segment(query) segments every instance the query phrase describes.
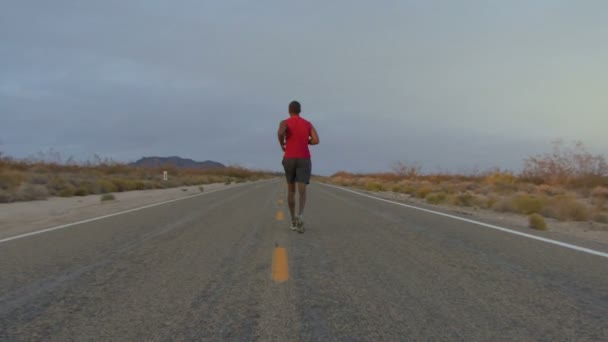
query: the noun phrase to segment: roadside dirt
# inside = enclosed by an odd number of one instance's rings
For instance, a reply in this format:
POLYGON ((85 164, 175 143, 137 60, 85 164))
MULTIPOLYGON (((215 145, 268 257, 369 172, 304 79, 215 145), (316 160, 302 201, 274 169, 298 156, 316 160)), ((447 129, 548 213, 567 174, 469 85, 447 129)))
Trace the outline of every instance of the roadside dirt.
POLYGON ((546 218, 548 229, 547 231, 539 231, 529 228, 527 216, 510 213, 502 213, 484 209, 471 207, 461 207, 446 205, 431 205, 420 199, 414 198, 407 194, 396 193, 392 192, 373 192, 356 189, 352 189, 363 193, 420 207, 434 210, 508 228, 517 228, 518 230, 530 233, 572 242, 584 241, 591 247, 603 249, 608 249, 608 224, 604 224, 593 222, 564 222, 553 219, 546 218))
MULTIPOLYGON (((75 222, 162 202, 192 196, 201 193, 199 186, 189 186, 176 188, 122 192, 114 194, 115 200, 101 202, 101 195, 93 195, 81 197, 61 198, 51 198, 43 201, 21 202, 0 204, 0 239, 18 235, 38 230, 75 222)), ((204 185, 204 192, 230 187, 239 186, 236 184, 228 185, 219 183, 204 185)))

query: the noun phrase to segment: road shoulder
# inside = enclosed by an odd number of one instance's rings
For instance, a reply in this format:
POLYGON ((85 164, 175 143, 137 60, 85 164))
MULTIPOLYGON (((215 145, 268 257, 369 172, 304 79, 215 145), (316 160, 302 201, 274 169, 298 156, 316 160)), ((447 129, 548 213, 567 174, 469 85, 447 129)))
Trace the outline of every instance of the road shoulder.
POLYGON ((177 200, 199 195, 203 193, 225 189, 241 185, 237 184, 228 185, 221 183, 202 185, 203 192, 199 186, 189 186, 167 189, 132 191, 114 194, 115 200, 101 202, 101 195, 93 195, 80 197, 62 198, 57 197, 42 201, 22 202, 0 204, 0 239, 12 237, 53 227, 91 219, 168 201, 177 200))
POLYGON ((348 187, 341 187, 330 184, 326 184, 330 186, 344 189, 362 194, 411 206, 455 216, 487 224, 494 225, 529 234, 603 252, 608 254, 608 225, 604 225, 596 223, 580 222, 560 222, 556 220, 547 219, 548 227, 548 231, 540 231, 532 229, 528 227, 528 220, 526 216, 507 213, 500 213, 482 209, 435 205, 422 202, 407 195, 390 192, 374 192, 348 187))

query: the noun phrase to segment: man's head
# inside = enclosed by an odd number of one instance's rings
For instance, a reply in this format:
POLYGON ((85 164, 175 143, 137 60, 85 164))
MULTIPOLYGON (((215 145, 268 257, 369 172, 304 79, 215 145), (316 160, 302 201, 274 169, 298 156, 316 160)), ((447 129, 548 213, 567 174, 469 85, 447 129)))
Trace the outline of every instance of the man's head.
POLYGON ((296 101, 292 101, 289 105, 289 114, 293 114, 298 115, 301 113, 301 107, 300 103, 296 101))

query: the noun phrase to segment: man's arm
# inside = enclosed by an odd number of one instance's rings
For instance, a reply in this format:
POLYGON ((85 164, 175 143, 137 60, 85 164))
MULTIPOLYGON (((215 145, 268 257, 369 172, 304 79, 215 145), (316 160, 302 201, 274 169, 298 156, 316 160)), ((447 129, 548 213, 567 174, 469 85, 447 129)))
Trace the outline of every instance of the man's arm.
POLYGON ((287 126, 285 122, 286 121, 281 121, 278 131, 278 140, 282 150, 285 151, 285 147, 286 141, 285 143, 287 126))
POLYGON ((311 128, 310 136, 309 145, 318 145, 320 141, 319 138, 318 134, 313 125, 311 128))

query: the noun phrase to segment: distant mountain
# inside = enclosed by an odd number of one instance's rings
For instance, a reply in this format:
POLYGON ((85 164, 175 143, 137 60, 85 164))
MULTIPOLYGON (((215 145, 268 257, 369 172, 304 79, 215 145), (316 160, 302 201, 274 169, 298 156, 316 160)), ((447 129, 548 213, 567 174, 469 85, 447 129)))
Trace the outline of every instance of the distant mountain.
POLYGON ((144 157, 131 164, 140 167, 158 167, 170 165, 179 168, 223 168, 226 166, 218 162, 210 161, 198 162, 191 159, 186 159, 176 156, 169 157, 144 157))

